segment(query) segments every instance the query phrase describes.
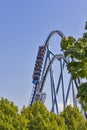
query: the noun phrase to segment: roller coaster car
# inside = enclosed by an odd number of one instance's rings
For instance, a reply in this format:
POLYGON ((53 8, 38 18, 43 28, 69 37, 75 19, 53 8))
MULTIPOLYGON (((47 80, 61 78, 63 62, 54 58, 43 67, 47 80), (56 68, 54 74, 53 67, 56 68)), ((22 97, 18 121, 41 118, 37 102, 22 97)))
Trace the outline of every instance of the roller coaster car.
POLYGON ((38 74, 34 74, 33 77, 33 79, 39 79, 40 76, 39 73, 38 74))
POLYGON ((33 72, 36 71, 40 71, 41 73, 41 69, 38 65, 38 67, 35 67, 33 72))
POLYGON ((42 52, 38 54, 40 55, 39 56, 43 58, 44 58, 44 54, 46 54, 42 52))
POLYGON ((46 48, 45 50, 45 46, 39 46, 38 55, 37 56, 36 63, 34 69, 33 74, 32 78, 33 76, 33 83, 36 84, 39 82, 41 70, 43 62, 43 60, 46 48))
POLYGON ((39 84, 39 80, 33 80, 32 83, 36 85, 39 84))
POLYGON ((37 59, 35 66, 42 66, 43 62, 44 61, 38 60, 37 59))
POLYGON ((40 73, 42 71, 34 69, 34 73, 40 73))
POLYGON ((43 58, 45 54, 45 52, 39 52, 37 56, 38 57, 42 57, 43 58))
POLYGON ((34 75, 39 75, 40 77, 40 71, 34 71, 34 75))
POLYGON ((38 50, 38 54, 40 52, 45 52, 45 50, 46 49, 42 48, 38 50))
POLYGON ((44 46, 39 46, 39 49, 43 49, 46 50, 45 46, 43 45, 44 46))
POLYGON ((34 71, 40 71, 41 73, 41 69, 38 65, 38 67, 36 67, 35 66, 34 71))
POLYGON ((40 63, 38 64, 37 62, 35 65, 35 68, 40 69, 42 68, 42 64, 40 63))
POLYGON ((36 63, 39 64, 43 64, 43 60, 39 59, 37 59, 36 63))
POLYGON ((39 50, 38 49, 38 54, 43 53, 45 53, 45 50, 43 49, 39 50))
POLYGON ((43 56, 42 55, 40 56, 41 55, 37 56, 37 60, 43 60, 43 56))
POLYGON ((32 81, 32 83, 37 84, 39 83, 39 80, 35 79, 32 81))
POLYGON ((45 48, 39 48, 38 53, 38 54, 43 53, 45 53, 45 48))

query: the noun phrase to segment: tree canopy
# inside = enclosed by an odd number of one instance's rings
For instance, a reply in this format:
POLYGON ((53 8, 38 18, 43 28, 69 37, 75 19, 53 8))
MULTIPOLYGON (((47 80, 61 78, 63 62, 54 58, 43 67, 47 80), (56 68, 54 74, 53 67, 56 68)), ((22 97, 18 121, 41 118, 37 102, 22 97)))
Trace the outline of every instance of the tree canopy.
POLYGON ((32 106, 25 108, 23 108, 22 112, 21 110, 22 115, 26 117, 29 121, 29 130, 55 130, 53 129, 58 130, 67 130, 67 126, 66 126, 63 118, 59 116, 48 111, 46 107, 41 103, 39 102, 35 102, 32 106))
MULTIPOLYGON (((64 53, 64 56, 67 57, 67 56, 70 57, 71 60, 70 61, 67 65, 68 72, 71 73, 73 80, 75 80, 79 78, 84 79, 87 79, 87 32, 85 32, 81 38, 78 38, 77 41, 74 37, 70 36, 62 39, 61 44, 61 49, 64 53)), ((82 105, 85 111, 87 110, 87 84, 86 80, 83 80, 86 82, 82 82, 78 87, 78 93, 77 98, 79 98, 80 102, 82 105)), ((87 29, 87 21, 86 24, 85 29, 87 29)))
POLYGON ((61 116, 64 118, 65 122, 66 126, 67 124, 68 130, 87 130, 87 122, 80 111, 79 110, 78 108, 74 107, 73 107, 69 105, 69 107, 68 105, 65 109, 60 115, 61 116))
POLYGON ((87 130, 87 122, 83 116, 79 111, 78 108, 75 108, 70 106, 66 107, 64 111, 59 115, 57 115, 53 113, 48 111, 46 107, 41 103, 40 102, 36 102, 31 106, 23 107, 21 111, 19 111, 17 106, 15 106, 13 102, 11 102, 7 99, 1 98, 0 103, 0 130, 87 130))
POLYGON ((12 101, 11 102, 7 99, 1 98, 0 103, 0 130, 28 130, 26 129, 25 129, 27 124, 27 120, 22 116, 20 114, 17 105, 16 107, 12 101))

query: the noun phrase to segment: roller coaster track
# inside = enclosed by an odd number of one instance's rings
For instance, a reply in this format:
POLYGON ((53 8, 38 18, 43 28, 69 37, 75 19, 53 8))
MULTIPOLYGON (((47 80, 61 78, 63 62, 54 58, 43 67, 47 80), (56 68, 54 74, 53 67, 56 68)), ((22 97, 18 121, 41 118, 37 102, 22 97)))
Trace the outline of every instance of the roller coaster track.
POLYGON ((59 90, 60 84, 61 83, 62 95, 63 101, 63 103, 64 109, 67 104, 68 99, 70 91, 70 88, 72 88, 72 94, 73 102, 74 106, 77 106, 77 102, 76 100, 74 87, 75 87, 77 92, 78 92, 78 85, 80 84, 80 80, 79 78, 76 80, 72 80, 72 76, 70 74, 69 82, 67 86, 68 86, 67 88, 66 95, 65 95, 63 75, 63 72, 65 65, 69 63, 70 62, 70 58, 69 57, 65 58, 63 54, 55 54, 51 51, 49 50, 50 42, 49 42, 52 36, 55 34, 59 35, 61 38, 62 40, 65 36, 61 31, 57 30, 53 31, 49 34, 49 35, 44 43, 44 45, 39 47, 39 51, 37 56, 36 65, 35 63, 36 67, 35 65, 36 68, 34 68, 34 72, 33 83, 34 84, 30 100, 30 103, 28 104, 32 105, 35 101, 39 100, 40 101, 42 100, 41 97, 43 94, 43 88, 45 87, 45 83, 47 78, 48 73, 50 73, 51 92, 52 100, 52 109, 51 109, 54 113, 54 104, 56 107, 57 114, 59 113, 58 106, 57 98, 59 90), (58 81, 57 87, 55 89, 54 80, 52 66, 54 64, 55 60, 59 60, 57 61, 60 62, 60 71, 58 81), (44 57, 45 58, 44 61, 44 65, 43 62, 42 63, 44 57), (37 78, 38 72, 39 74, 39 78, 37 78), (39 64, 39 61, 41 61, 41 64, 39 64), (39 94, 39 96, 37 99, 37 95, 39 94), (43 51, 43 49, 44 49, 46 50, 43 51), (43 66, 40 65, 43 64, 43 66), (42 50, 42 53, 41 51, 42 50), (41 69, 42 68, 44 69, 41 69))
POLYGON ((62 38, 66 37, 65 36, 61 31, 57 30, 53 31, 52 31, 47 38, 45 43, 45 47, 49 46, 49 42, 51 38, 54 34, 57 34, 62 38))
MULTIPOLYGON (((43 89, 46 79, 47 76, 49 72, 50 68, 53 63, 54 61, 55 63, 56 58, 58 60, 62 59, 67 63, 68 63, 65 57, 61 54, 58 54, 54 55, 46 69, 42 79, 40 82, 39 91, 37 92, 40 92, 41 93, 43 89)), ((33 102, 37 91, 37 87, 39 85, 35 85, 33 89, 31 101, 30 105, 32 105, 33 102)))
MULTIPOLYGON (((47 38, 44 45, 46 49, 47 47, 48 49, 49 43, 49 42, 51 38, 54 34, 58 34, 61 38, 65 37, 63 33, 61 31, 57 30, 53 31, 52 31, 47 38)), ((32 105, 34 101, 35 97, 35 96, 37 92, 38 85, 37 84, 33 86, 33 88, 30 100, 30 105, 32 105)), ((48 68, 48 70, 51 64, 52 64, 56 57, 58 58, 57 54, 55 57, 54 55, 54 59, 53 57, 52 62, 49 63, 48 68)), ((42 82, 41 80, 42 85, 41 86, 43 86, 44 82, 43 81, 45 81, 45 77, 46 78, 44 75, 44 78, 42 78, 43 80, 42 82)), ((41 87, 40 91, 41 91, 43 87, 42 87, 41 87)), ((46 74, 45 75, 46 75, 48 71, 46 71, 46 74)), ((63 57, 63 56, 62 55, 62 57, 63 57)))
POLYGON ((61 54, 58 54, 54 55, 49 64, 47 68, 45 73, 41 82, 41 85, 40 92, 42 92, 44 85, 44 84, 46 80, 46 78, 51 66, 56 59, 61 60, 59 59, 63 59, 66 63, 68 63, 64 56, 61 54))

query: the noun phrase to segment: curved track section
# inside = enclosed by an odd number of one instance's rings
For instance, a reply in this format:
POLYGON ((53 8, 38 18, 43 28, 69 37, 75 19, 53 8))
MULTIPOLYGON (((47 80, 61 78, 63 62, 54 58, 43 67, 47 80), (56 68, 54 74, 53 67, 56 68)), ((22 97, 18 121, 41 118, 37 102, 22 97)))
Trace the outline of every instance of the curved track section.
POLYGON ((47 77, 48 71, 49 73, 50 68, 55 61, 56 59, 60 61, 60 59, 62 59, 67 63, 68 63, 64 56, 61 54, 57 54, 55 55, 54 55, 50 62, 49 63, 49 64, 43 77, 42 82, 41 80, 41 85, 40 92, 42 92, 44 85, 47 77))
POLYGON ((49 42, 51 38, 54 34, 57 34, 62 38, 66 37, 65 36, 61 31, 57 30, 53 31, 49 34, 49 35, 45 43, 45 47, 49 46, 49 42))

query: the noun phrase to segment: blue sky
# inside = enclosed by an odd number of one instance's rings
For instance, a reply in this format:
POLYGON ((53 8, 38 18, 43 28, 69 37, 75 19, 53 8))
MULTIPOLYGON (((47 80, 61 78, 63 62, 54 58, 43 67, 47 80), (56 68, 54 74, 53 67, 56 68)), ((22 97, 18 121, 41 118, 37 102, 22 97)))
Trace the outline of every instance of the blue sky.
POLYGON ((43 44, 47 37, 49 33, 53 30, 60 30, 67 36, 71 35, 77 38, 82 36, 83 31, 84 33, 84 28, 85 22, 87 19, 87 1, 85 0, 65 0, 67 1, 61 0, 36 0, 38 1, 32 0, 0 0, 0 97, 5 97, 12 101, 21 108, 24 105, 28 105, 33 85, 32 82, 32 75, 36 57, 38 48, 38 46, 43 44))

